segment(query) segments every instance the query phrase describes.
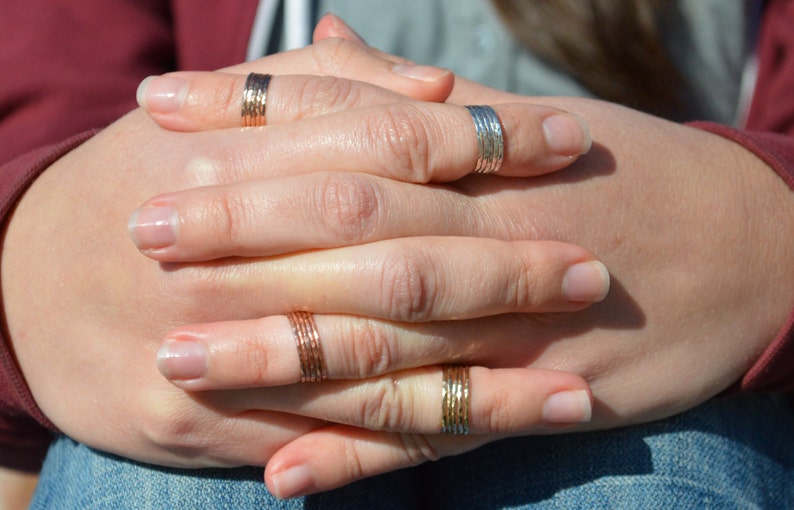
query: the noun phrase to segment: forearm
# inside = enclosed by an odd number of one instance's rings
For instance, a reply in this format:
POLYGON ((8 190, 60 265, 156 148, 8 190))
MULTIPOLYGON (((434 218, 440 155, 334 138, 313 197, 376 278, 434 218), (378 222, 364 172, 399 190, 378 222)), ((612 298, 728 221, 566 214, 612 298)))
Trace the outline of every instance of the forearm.
POLYGON ((0 467, 0 510, 23 510, 27 508, 29 504, 38 479, 37 475, 29 473, 11 470, 0 467))

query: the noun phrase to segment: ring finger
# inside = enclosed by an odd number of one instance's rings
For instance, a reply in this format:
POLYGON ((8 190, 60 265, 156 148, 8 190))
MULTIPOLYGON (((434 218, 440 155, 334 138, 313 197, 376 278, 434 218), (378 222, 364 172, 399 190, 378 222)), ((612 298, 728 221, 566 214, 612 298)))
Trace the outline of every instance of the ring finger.
POLYGON ((482 367, 453 367, 454 372, 430 366, 358 381, 328 381, 318 384, 299 384, 279 387, 219 392, 212 396, 231 408, 275 410, 372 430, 394 431, 403 433, 436 434, 442 432, 442 424, 451 422, 458 433, 510 435, 531 432, 552 424, 588 422, 591 418, 592 400, 587 383, 577 375, 558 371, 526 368, 512 369, 490 369, 482 367), (455 373, 456 396, 445 395, 444 386, 452 381, 449 373, 455 373))

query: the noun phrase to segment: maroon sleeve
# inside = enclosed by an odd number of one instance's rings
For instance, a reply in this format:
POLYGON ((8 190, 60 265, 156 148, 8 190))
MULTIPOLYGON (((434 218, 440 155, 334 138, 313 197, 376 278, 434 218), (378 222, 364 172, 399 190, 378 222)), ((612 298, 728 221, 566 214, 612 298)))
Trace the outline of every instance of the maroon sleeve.
MULTIPOLYGON (((10 0, 3 3, 0 18, 0 121, 0 221, 5 222, 16 201, 36 177, 54 161, 92 135, 93 131, 110 123, 134 107, 135 89, 143 77, 172 69, 174 57, 168 1, 153 0, 10 0)), ((48 430, 53 428, 37 407, 24 382, 9 346, 4 338, 0 338, 0 465, 23 470, 38 470, 50 436, 48 430)))
MULTIPOLYGON (((748 391, 765 391, 794 390, 794 312, 792 312, 786 323, 773 341, 740 382, 741 389, 748 391)), ((725 126, 711 123, 692 123, 693 126, 704 129, 739 143, 752 152, 770 166, 794 191, 794 136, 783 134, 742 131, 725 126)))
POLYGON ((758 49, 758 57, 759 73, 752 103, 748 115, 747 128, 754 131, 784 133, 794 136, 794 2, 787 0, 769 0, 762 19, 758 49))
MULTIPOLYGON (((759 70, 756 88, 745 131, 736 130, 723 126, 705 123, 694 123, 696 127, 708 130, 741 144, 763 160, 794 190, 794 3, 790 0, 769 0, 764 11, 758 48, 759 70)), ((743 378, 740 385, 743 390, 761 391, 794 390, 794 312, 792 312, 779 334, 743 378)), ((793 235, 783 231, 782 235, 793 235)), ((794 293, 794 281, 791 286, 794 293)))

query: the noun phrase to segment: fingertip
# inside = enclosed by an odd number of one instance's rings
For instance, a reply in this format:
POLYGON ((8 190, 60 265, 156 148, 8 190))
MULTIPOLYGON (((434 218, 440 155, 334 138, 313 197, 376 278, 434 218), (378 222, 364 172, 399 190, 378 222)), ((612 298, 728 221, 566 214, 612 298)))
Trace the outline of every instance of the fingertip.
POLYGON ((582 262, 571 265, 567 270, 563 279, 563 294, 566 300, 570 302, 583 303, 593 303, 602 301, 609 292, 610 284, 610 276, 606 267, 600 261, 594 260, 592 261, 582 262))
POLYGON ((281 470, 276 469, 275 473, 266 471, 265 476, 265 483, 272 495, 279 499, 285 499, 297 497, 308 494, 316 490, 316 483, 311 469, 307 466, 298 464, 281 470))
POLYGON ((129 218, 127 228, 131 239, 138 249, 144 252, 167 248, 175 244, 178 237, 178 230, 180 222, 178 213, 175 208, 168 205, 145 205, 133 212, 129 218))
POLYGON ((567 390, 554 393, 547 397, 543 404, 542 413, 542 418, 545 422, 555 424, 565 424, 586 423, 592 420, 592 398, 589 391, 585 389, 578 390, 567 390))
POLYGON ((201 341, 185 337, 186 338, 167 338, 162 344, 157 356, 157 367, 162 375, 173 382, 185 382, 194 381, 201 378, 207 373, 208 365, 208 356, 207 349, 201 341))
POLYGON ((147 105, 146 96, 146 92, 151 81, 154 80, 155 76, 148 76, 140 83, 136 91, 136 100, 139 106, 144 109, 148 109, 147 105))
POLYGON ((316 25, 313 35, 313 41, 316 42, 327 38, 336 37, 344 39, 362 46, 368 46, 365 40, 339 17, 331 13, 326 13, 316 25))
POLYGON ((575 158, 589 151, 592 143, 589 127, 582 117, 568 113, 557 113, 545 118, 542 122, 543 133, 547 146, 553 155, 575 158))
POLYGON ((136 99, 139 105, 150 113, 172 113, 181 109, 187 96, 188 87, 189 85, 186 79, 178 75, 170 74, 171 75, 149 76, 143 80, 136 91, 136 99))

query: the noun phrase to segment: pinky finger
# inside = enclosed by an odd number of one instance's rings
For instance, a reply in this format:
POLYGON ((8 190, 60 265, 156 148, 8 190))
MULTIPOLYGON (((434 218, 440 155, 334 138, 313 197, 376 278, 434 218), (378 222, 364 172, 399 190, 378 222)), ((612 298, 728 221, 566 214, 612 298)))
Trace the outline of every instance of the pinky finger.
POLYGON ((405 468, 416 466, 425 462, 468 452, 496 439, 492 436, 473 435, 467 436, 402 434, 366 430, 344 425, 332 425, 306 434, 285 446, 268 461, 265 471, 265 482, 271 494, 280 499, 292 498, 334 489, 362 479, 405 468))
MULTIPOLYGON (((357 428, 347 425, 335 425, 315 430, 293 441, 275 453, 268 463, 265 472, 265 481, 270 491, 278 498, 289 498, 333 489, 369 477, 470 451, 490 442, 510 436, 549 432, 586 425, 591 420, 592 396, 585 382, 572 374, 547 370, 522 369, 497 371, 524 378, 528 384, 521 385, 521 406, 506 405, 490 418, 496 422, 502 420, 522 422, 518 426, 505 428, 495 425, 491 429, 503 429, 503 432, 477 433, 478 426, 474 425, 475 433, 471 435, 402 433, 357 428)), ((477 406, 472 401, 472 414, 477 406)))

